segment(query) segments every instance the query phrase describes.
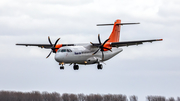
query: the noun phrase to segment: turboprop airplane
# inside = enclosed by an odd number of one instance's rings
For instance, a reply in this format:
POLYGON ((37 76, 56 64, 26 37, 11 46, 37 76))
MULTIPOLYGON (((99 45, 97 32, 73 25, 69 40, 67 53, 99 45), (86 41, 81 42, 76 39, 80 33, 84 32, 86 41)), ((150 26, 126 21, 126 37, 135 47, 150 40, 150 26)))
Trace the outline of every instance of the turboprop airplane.
POLYGON ((64 64, 74 64, 73 68, 74 70, 78 70, 79 69, 79 65, 77 64, 82 64, 86 65, 91 64, 97 64, 97 69, 102 69, 104 65, 100 64, 105 61, 110 59, 119 53, 123 51, 123 49, 119 47, 121 47, 125 46, 138 45, 145 43, 146 42, 161 41, 164 39, 155 39, 147 40, 129 41, 120 41, 119 43, 120 33, 120 29, 121 25, 140 24, 138 23, 121 23, 121 20, 117 19, 114 24, 99 24, 96 26, 102 26, 113 25, 113 29, 108 39, 106 39, 102 44, 100 37, 100 35, 98 35, 98 42, 100 43, 92 43, 92 42, 84 44, 57 44, 60 38, 59 37, 53 45, 52 43, 49 36, 48 37, 49 44, 17 44, 15 45, 32 46, 36 46, 47 49, 51 49, 51 51, 47 57, 45 58, 48 58, 51 54, 52 52, 55 53, 55 60, 59 63, 60 67, 60 69, 64 69, 64 64))

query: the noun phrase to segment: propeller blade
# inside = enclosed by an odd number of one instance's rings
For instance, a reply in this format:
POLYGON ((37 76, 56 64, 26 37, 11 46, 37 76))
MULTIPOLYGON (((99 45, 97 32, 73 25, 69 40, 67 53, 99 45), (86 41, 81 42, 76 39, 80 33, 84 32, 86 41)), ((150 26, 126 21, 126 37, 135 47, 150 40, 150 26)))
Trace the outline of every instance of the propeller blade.
POLYGON ((103 48, 108 50, 112 52, 112 50, 108 48, 104 47, 103 48))
POLYGON ((96 54, 99 50, 102 52, 102 60, 104 60, 104 52, 103 54, 104 49, 106 49, 112 52, 112 50, 108 48, 107 48, 103 46, 107 43, 106 42, 110 40, 110 39, 105 40, 103 44, 101 43, 100 34, 98 34, 98 37, 99 45, 93 44, 94 43, 90 42, 93 46, 98 46, 99 47, 98 50, 95 51, 92 55, 96 54))
POLYGON ((105 43, 109 40, 111 39, 107 39, 103 44, 103 47, 105 43))
POLYGON ((102 50, 102 60, 104 60, 104 54, 102 50))
POLYGON ((48 35, 48 40, 51 46, 51 51, 46 58, 47 58, 51 55, 52 51, 54 53, 56 53, 56 49, 60 49, 55 47, 58 42, 60 38, 57 39, 54 45, 52 43, 49 36, 48 35))
POLYGON ((55 43, 54 46, 55 47, 60 38, 58 38, 55 43))
POLYGON ((52 51, 51 51, 47 57, 45 58, 47 58, 51 55, 52 51))
POLYGON ((51 46, 53 46, 49 36, 48 35, 48 40, 51 46))
POLYGON ((96 54, 100 49, 99 49, 95 51, 92 55, 96 54))
POLYGON ((100 34, 98 34, 98 40, 101 46, 100 34))
POLYGON ((98 44, 95 44, 91 42, 89 42, 93 45, 91 46, 95 46, 98 47, 102 45, 98 44))
POLYGON ((90 43, 94 46, 94 45, 91 41, 90 43))

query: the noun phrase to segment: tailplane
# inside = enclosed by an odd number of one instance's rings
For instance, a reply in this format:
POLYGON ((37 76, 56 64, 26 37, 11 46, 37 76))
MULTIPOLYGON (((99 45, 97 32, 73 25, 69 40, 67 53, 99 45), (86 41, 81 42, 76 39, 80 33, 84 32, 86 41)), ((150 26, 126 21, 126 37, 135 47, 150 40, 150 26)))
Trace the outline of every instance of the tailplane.
POLYGON ((120 31, 121 25, 125 25, 136 24, 140 24, 138 23, 121 23, 121 20, 117 19, 114 24, 97 24, 97 26, 101 26, 114 25, 113 28, 111 35, 110 34, 108 42, 119 42, 120 35, 120 31))

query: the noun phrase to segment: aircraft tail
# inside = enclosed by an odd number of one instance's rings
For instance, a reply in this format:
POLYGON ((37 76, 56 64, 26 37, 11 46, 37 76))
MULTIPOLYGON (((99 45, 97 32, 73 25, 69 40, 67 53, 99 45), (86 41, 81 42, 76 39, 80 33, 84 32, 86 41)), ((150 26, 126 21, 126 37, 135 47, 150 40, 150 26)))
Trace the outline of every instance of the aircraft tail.
POLYGON ((121 19, 120 21, 119 19, 115 21, 111 35, 109 37, 109 41, 107 42, 119 42, 120 35, 120 31, 121 25, 118 23, 121 23, 121 19))
POLYGON ((114 24, 99 24, 96 26, 101 26, 114 25, 113 28, 111 35, 110 34, 108 42, 119 42, 120 35, 120 31, 121 25, 125 25, 136 24, 141 24, 139 23, 121 23, 121 20, 119 19, 117 19, 114 24))

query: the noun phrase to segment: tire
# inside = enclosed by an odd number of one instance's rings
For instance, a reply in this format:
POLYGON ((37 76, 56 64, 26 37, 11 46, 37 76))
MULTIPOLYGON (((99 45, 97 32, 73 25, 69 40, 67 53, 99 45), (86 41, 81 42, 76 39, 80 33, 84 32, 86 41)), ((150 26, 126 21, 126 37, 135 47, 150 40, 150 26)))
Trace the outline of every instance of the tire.
POLYGON ((98 64, 97 67, 97 69, 102 69, 103 67, 103 65, 102 64, 98 64))
POLYGON ((74 65, 73 69, 74 67, 74 70, 78 70, 79 68, 79 66, 78 65, 74 65))
POLYGON ((60 66, 60 70, 64 70, 64 66, 60 66))

